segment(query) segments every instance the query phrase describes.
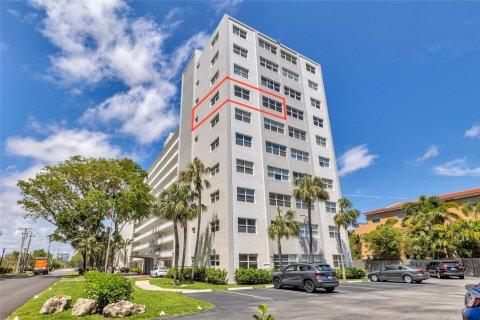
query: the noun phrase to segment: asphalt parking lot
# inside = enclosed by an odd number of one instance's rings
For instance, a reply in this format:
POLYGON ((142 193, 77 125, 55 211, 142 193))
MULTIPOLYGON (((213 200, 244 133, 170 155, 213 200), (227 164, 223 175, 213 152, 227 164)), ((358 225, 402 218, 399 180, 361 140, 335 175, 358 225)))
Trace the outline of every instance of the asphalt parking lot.
POLYGON ((461 311, 464 306, 463 300, 465 291, 464 286, 468 284, 480 282, 480 278, 468 278, 463 280, 457 279, 430 279, 421 284, 411 284, 387 282, 374 282, 341 283, 334 293, 328 294, 320 290, 313 294, 309 294, 299 289, 269 289, 258 288, 250 290, 232 291, 216 291, 209 293, 184 294, 189 296, 215 304, 216 308, 195 315, 176 317, 176 319, 252 319, 252 314, 257 313, 257 306, 265 302, 268 306, 268 313, 274 315, 278 319, 341 319, 345 320, 360 319, 377 319, 414 320, 423 319, 448 320, 461 319, 461 311))

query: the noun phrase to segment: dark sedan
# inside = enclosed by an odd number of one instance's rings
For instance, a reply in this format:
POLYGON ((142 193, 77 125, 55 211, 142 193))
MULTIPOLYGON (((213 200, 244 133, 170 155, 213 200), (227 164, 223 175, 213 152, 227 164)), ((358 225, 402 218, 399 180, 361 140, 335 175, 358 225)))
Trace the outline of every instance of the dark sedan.
POLYGON ((457 277, 464 280, 465 274, 465 270, 463 266, 457 261, 453 260, 444 260, 442 261, 434 261, 430 263, 426 266, 426 269, 432 277, 434 276, 438 278, 447 278, 451 276, 457 277))
POLYGON ((419 283, 430 278, 429 274, 425 270, 413 266, 403 265, 389 265, 377 270, 368 273, 368 279, 373 282, 382 281, 403 281, 407 283, 413 283, 411 282, 419 283))
POLYGON ((304 263, 300 264, 293 264, 288 266, 279 272, 273 272, 272 278, 275 289, 279 289, 284 286, 298 287, 303 288, 309 293, 313 292, 318 288, 324 288, 328 293, 333 292, 335 288, 339 285, 339 282, 334 269, 327 264, 313 264, 304 263))

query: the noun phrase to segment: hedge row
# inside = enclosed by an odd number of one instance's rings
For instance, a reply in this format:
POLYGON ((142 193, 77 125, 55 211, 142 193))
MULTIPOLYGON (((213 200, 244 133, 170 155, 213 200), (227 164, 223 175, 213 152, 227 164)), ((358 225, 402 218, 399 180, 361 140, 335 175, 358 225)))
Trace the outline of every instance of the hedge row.
MULTIPOLYGON (((349 279, 360 279, 365 277, 367 273, 367 271, 362 269, 352 268, 345 268, 346 278, 349 279)), ((338 278, 342 278, 343 277, 341 268, 336 268, 335 270, 338 278)))
MULTIPOLYGON (((206 278, 206 273, 208 268, 204 267, 196 267, 195 269, 195 273, 194 280, 197 281, 201 282, 205 282, 206 278)), ((192 272, 192 268, 190 267, 185 267, 183 271, 183 278, 187 280, 189 280, 191 277, 192 272)), ((173 274, 174 268, 169 268, 167 271, 167 277, 172 278, 173 278, 173 274)), ((180 268, 177 268, 177 278, 180 278, 180 268)))
POLYGON ((258 269, 254 269, 250 268, 250 269, 239 268, 235 270, 234 280, 238 284, 266 284, 271 283, 272 279, 272 272, 268 270, 258 269))
POLYGON ((0 274, 8 274, 13 272, 13 267, 0 267, 0 274))

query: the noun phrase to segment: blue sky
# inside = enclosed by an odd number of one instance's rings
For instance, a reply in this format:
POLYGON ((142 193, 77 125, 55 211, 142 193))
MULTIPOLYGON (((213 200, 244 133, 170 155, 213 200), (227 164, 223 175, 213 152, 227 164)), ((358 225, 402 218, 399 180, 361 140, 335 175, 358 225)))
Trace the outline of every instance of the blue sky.
MULTIPOLYGON (((201 48, 223 15, 227 13, 320 63, 322 67, 336 154, 341 175, 341 190, 363 212, 426 194, 432 195, 480 187, 480 3, 404 2, 251 2, 244 1, 170 2, 144 1, 140 2, 112 0, 83 3, 54 2, 2 2, 0 8, 1 32, 1 190, 2 244, 9 248, 18 247, 19 237, 16 229, 31 224, 21 218, 21 210, 14 204, 18 196, 15 184, 18 179, 30 177, 43 165, 61 160, 76 153, 92 156, 131 156, 147 169, 161 149, 166 136, 177 124, 180 72, 193 49, 201 48)), ((42 246, 51 226, 37 223, 36 246, 42 246)))

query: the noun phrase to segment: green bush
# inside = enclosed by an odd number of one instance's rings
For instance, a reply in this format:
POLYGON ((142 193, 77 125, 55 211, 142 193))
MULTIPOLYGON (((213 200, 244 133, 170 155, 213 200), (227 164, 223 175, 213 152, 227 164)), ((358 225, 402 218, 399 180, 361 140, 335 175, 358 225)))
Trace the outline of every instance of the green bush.
POLYGON ((205 281, 208 283, 217 284, 226 284, 227 282, 227 277, 228 273, 225 269, 208 268, 206 271, 206 277, 205 281))
MULTIPOLYGON (((207 269, 206 267, 196 267, 195 270, 195 275, 194 280, 196 281, 205 282, 207 269)), ((191 267, 185 267, 183 273, 184 279, 188 280, 191 278, 191 274, 192 270, 191 267)), ((173 274, 174 268, 169 268, 167 271, 167 277, 172 278, 173 278, 173 274)), ((177 271, 177 279, 180 279, 180 268, 178 268, 177 271)))
POLYGON ((88 298, 96 300, 98 307, 102 308, 108 304, 117 302, 121 300, 131 300, 133 291, 132 283, 127 279, 117 274, 108 274, 97 271, 88 271, 85 275, 85 290, 88 298))
MULTIPOLYGON (((367 273, 367 271, 362 269, 352 268, 345 268, 346 278, 349 279, 360 279, 365 277, 367 273)), ((336 268, 335 270, 338 278, 342 278, 343 277, 341 268, 336 268)))
POLYGON ((13 267, 0 267, 0 274, 8 274, 13 272, 13 267))
POLYGON ((142 271, 140 268, 131 268, 129 271, 129 272, 134 273, 140 274, 142 271))
POLYGON ((271 271, 267 270, 257 269, 250 268, 250 269, 239 268, 235 270, 234 279, 237 284, 266 284, 271 283, 272 279, 272 275, 271 271))

